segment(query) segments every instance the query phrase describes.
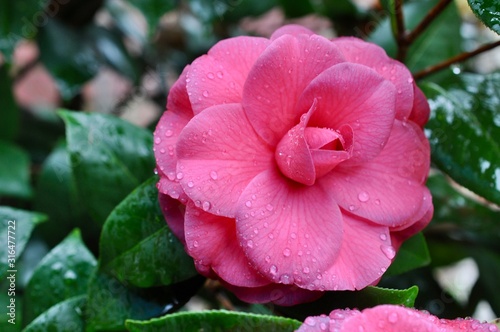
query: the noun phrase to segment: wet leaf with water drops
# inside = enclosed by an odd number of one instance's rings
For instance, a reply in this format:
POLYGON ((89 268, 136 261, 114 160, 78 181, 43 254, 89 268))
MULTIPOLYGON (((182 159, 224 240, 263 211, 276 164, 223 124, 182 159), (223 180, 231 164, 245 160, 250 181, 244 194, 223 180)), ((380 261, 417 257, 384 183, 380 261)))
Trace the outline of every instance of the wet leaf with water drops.
POLYGON ((474 13, 485 25, 498 34, 500 34, 500 3, 496 0, 468 0, 469 5, 474 13))
MULTIPOLYGON (((431 261, 431 260, 425 239, 422 233, 417 233, 416 235, 404 242, 398 251, 394 261, 390 266, 384 276, 403 274, 402 273, 410 271, 414 269, 428 265, 431 261)), ((387 253, 394 257, 394 249, 392 249, 392 253, 389 249, 385 249, 387 253)))

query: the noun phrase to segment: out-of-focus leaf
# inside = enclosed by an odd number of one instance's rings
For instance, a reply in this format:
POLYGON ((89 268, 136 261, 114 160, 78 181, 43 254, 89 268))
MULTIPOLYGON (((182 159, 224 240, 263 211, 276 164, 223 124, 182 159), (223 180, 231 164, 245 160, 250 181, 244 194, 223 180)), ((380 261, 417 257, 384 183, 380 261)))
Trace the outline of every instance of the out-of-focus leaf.
POLYGON ((475 246, 470 248, 470 252, 477 264, 479 269, 479 277, 478 282, 484 292, 483 294, 484 298, 488 301, 496 315, 500 317, 500 299, 498 296, 498 276, 500 276, 500 255, 496 252, 480 247, 475 246))
POLYGON ((22 253, 34 227, 47 219, 45 215, 38 213, 15 209, 8 207, 0 206, 0 237, 5 245, 0 246, 0 279, 3 280, 8 270, 17 270, 17 261, 22 253))
POLYGON ((425 239, 421 232, 404 242, 400 249, 399 248, 395 261, 391 265, 385 274, 386 275, 396 275, 401 274, 406 272, 429 264, 430 262, 430 258, 429 253, 425 239))
POLYGON ((498 34, 500 34, 500 3, 496 0, 468 0, 469 5, 474 13, 485 25, 498 34))
POLYGON ((39 27, 46 23, 49 14, 43 10, 45 2, 36 0, 28 0, 24 1, 0 1, 0 53, 3 53, 7 58, 9 62, 15 46, 21 40, 34 38, 37 33, 39 27))
POLYGON ((97 272, 91 280, 88 291, 88 300, 85 315, 87 324, 86 327, 88 332, 95 331, 124 330, 125 320, 130 319, 143 320, 160 316, 175 310, 186 303, 188 299, 194 295, 203 283, 205 279, 198 276, 170 287, 156 287, 144 289, 122 284, 115 278, 105 273, 97 272))
POLYGON ((231 312, 222 310, 218 311, 191 312, 185 312, 168 315, 160 318, 147 321, 141 321, 127 320, 126 325, 127 329, 132 332, 176 331, 191 332, 203 331, 207 332, 226 331, 255 331, 259 330, 266 331, 281 331, 285 332, 292 331, 300 327, 301 322, 293 319, 275 316, 261 315, 238 312, 231 312))
POLYGON ((77 188, 81 202, 88 210, 91 215, 98 223, 102 223, 113 209, 120 202, 136 187, 151 176, 155 165, 152 147, 152 133, 113 116, 94 113, 78 113, 66 111, 59 112, 66 124, 68 148, 77 188))
POLYGON ((225 13, 223 19, 226 20, 226 19, 232 22, 236 22, 244 17, 261 15, 274 7, 278 6, 278 0, 261 1, 247 0, 226 0, 223 2, 225 5, 225 13))
MULTIPOLYGON (((0 65, 0 83, 0 99, 2 102, 2 121, 0 121, 0 140, 13 140, 18 134, 20 118, 19 115, 19 110, 14 99, 12 87, 13 87, 13 82, 8 72, 8 69, 6 65, 0 65)), ((6 6, 3 2, 0 6, 6 6)), ((0 16, 4 14, 1 12, 0 16)))
POLYGON ((500 205, 500 130, 500 100, 497 93, 500 88, 500 74, 484 75, 460 75, 461 82, 460 86, 441 87, 431 83, 423 87, 432 110, 430 119, 426 127, 426 132, 431 144, 433 162, 457 182, 488 200, 500 205))
POLYGON ((129 0, 129 3, 139 9, 145 17, 148 23, 150 36, 154 33, 159 22, 161 17, 162 16, 176 7, 178 0, 129 0))
POLYGON ((72 332, 85 331, 85 321, 82 315, 84 311, 87 296, 83 295, 72 297, 56 304, 32 321, 22 332, 45 332, 49 331, 56 332, 72 332))
POLYGON ((291 18, 304 16, 313 12, 314 12, 314 8, 310 0, 300 0, 294 1, 278 0, 285 13, 286 17, 291 18))
POLYGON ((100 233, 101 227, 94 223, 89 221, 89 217, 81 203, 77 193, 76 186, 71 167, 69 154, 65 142, 60 142, 44 162, 38 178, 35 194, 34 201, 35 210, 45 213, 49 216, 49 221, 39 228, 44 240, 53 246, 60 242, 69 232, 75 228, 80 228, 84 239, 93 240, 97 241, 100 233))
POLYGON ((105 2, 106 8, 114 20, 119 29, 127 36, 140 43, 140 45, 144 45, 146 43, 147 35, 147 31, 143 31, 141 24, 143 22, 138 22, 140 15, 138 9, 121 0, 109 0, 105 2))
POLYGON ((356 16, 360 14, 359 10, 354 3, 350 0, 323 0, 323 5, 325 9, 327 15, 335 20, 342 19, 351 19, 356 16))
POLYGON ((93 272, 96 265, 96 260, 82 242, 79 231, 75 229, 66 239, 53 249, 44 257, 35 270, 27 286, 25 294, 25 303, 24 318, 26 324, 54 305, 69 298, 86 293, 88 283, 90 276, 93 272))
MULTIPOLYGON (((455 4, 452 2, 426 30, 423 34, 418 37, 409 49, 407 58, 405 62, 409 69, 414 72, 449 58, 461 52, 461 42, 462 38, 460 34, 461 19, 455 4)), ((404 6, 404 14, 406 27, 409 31, 415 27, 438 1, 436 0, 424 0, 409 3, 404 6)), ((395 57, 397 52, 397 47, 390 26, 389 19, 385 18, 380 24, 370 37, 369 41, 373 42, 383 47, 391 57, 395 57)))
POLYGON ((30 163, 29 156, 21 149, 11 143, 0 141, 0 196, 5 196, 23 198, 30 198, 32 194, 32 190, 30 184, 30 163))
POLYGON ((158 192, 156 188, 157 177, 152 177, 134 191, 114 209, 108 218, 103 228, 100 243, 100 264, 101 270, 105 271, 118 278, 123 284, 130 284, 139 287, 149 287, 167 285, 185 280, 197 275, 192 259, 186 253, 183 246, 171 232, 165 223, 164 218, 158 205, 158 192))

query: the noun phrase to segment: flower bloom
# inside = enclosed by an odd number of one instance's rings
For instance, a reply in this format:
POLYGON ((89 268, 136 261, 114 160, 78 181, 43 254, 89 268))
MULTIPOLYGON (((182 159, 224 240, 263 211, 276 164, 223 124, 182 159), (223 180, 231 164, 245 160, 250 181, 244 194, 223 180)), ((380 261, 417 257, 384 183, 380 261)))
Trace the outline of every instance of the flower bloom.
POLYGON ((495 325, 487 323, 482 323, 477 320, 470 318, 460 318, 453 320, 441 319, 426 312, 395 305, 380 305, 375 307, 362 310, 338 309, 331 312, 329 316, 324 315, 312 317, 308 317, 296 332, 318 332, 322 331, 337 332, 357 332, 361 331, 380 332, 418 331, 437 332, 469 331, 486 332, 494 332, 499 330, 495 325))
POLYGON ((429 106, 423 94, 415 84, 409 71, 400 63, 389 58, 379 46, 354 38, 327 39, 299 26, 286 26, 276 31, 270 39, 254 37, 237 37, 221 41, 185 69, 169 93, 166 112, 162 115, 154 134, 154 145, 159 181, 160 203, 169 226, 182 242, 201 274, 218 279, 242 299, 251 302, 270 302, 288 305, 316 299, 325 290, 355 290, 377 283, 392 261, 401 243, 427 225, 433 212, 430 193, 424 184, 429 170, 430 150, 422 129, 429 116, 429 106))

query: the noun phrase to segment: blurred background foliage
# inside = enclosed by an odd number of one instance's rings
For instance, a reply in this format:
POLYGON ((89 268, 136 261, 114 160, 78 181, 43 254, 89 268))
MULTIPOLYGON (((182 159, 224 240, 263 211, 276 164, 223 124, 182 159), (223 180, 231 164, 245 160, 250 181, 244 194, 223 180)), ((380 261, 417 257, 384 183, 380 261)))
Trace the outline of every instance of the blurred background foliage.
MULTIPOLYGON (((431 142, 433 167, 427 183, 433 194, 435 214, 430 226, 405 246, 379 286, 399 291, 371 288, 360 293, 332 292, 315 303, 289 308, 242 303, 214 281, 206 281, 195 273, 192 262, 165 224, 156 200, 151 131, 164 108, 166 97, 182 68, 222 39, 239 35, 270 36, 275 29, 287 23, 299 23, 329 38, 347 35, 363 38, 380 45, 394 58, 399 50, 393 31, 394 1, 346 0, 253 1, 249 0, 0 0, 0 169, 1 265, 0 303, 7 303, 5 220, 17 220, 17 325, 7 323, 8 315, 0 315, 1 331, 35 331, 122 330, 128 318, 127 329, 138 331, 153 329, 155 325, 179 329, 187 323, 209 321, 230 328, 233 324, 289 330, 297 327, 297 321, 260 319, 242 313, 282 315, 300 320, 309 314, 327 313, 334 308, 352 306, 360 308, 382 303, 398 303, 418 307, 444 318, 474 316, 485 320, 500 316, 498 285, 500 274, 500 52, 497 48, 418 80, 431 105, 432 113, 426 132, 431 142), (180 315, 152 325, 140 321, 178 311, 191 311, 199 309, 226 309, 241 312, 230 315, 216 313, 199 316, 180 315)), ((455 0, 411 43, 404 61, 413 73, 498 39, 499 6, 495 1, 455 0)), ((403 2, 407 30, 415 28, 435 5, 444 1, 420 0, 403 2)))

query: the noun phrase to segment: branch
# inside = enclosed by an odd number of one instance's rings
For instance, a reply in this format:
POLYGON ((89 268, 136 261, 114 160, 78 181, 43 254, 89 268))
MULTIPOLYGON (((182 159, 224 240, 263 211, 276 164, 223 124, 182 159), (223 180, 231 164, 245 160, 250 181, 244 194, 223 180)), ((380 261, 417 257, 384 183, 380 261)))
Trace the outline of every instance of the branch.
POLYGON ((415 29, 406 35, 406 43, 411 44, 433 21, 453 0, 442 0, 434 7, 430 11, 419 24, 415 29))
POLYGON ((398 46, 398 53, 397 57, 402 63, 406 56, 408 45, 406 38, 403 9, 403 0, 394 0, 395 7, 396 31, 396 39, 398 46))
POLYGON ((440 63, 426 68, 418 72, 413 75, 415 79, 420 79, 431 74, 446 68, 453 64, 457 63, 462 62, 474 56, 492 49, 500 45, 500 40, 487 44, 480 47, 473 51, 469 52, 465 52, 444 61, 440 63))

